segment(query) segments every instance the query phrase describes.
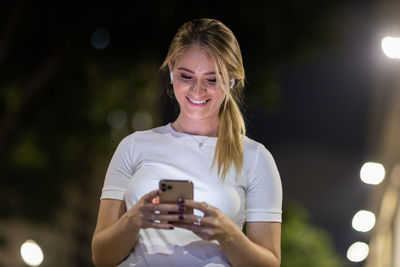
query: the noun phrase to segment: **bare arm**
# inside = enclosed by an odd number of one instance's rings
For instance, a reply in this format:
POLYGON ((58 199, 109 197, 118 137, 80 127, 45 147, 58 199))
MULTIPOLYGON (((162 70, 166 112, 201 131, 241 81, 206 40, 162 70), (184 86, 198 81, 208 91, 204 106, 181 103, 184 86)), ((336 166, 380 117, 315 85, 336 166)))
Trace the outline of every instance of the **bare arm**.
POLYGON ((115 266, 125 259, 134 248, 137 241, 140 229, 144 229, 150 227, 160 229, 174 229, 172 224, 155 223, 152 219, 154 216, 154 211, 166 212, 171 211, 179 211, 178 205, 166 204, 153 204, 153 199, 158 196, 158 190, 154 190, 142 197, 131 209, 127 210, 124 201, 119 200, 107 199, 101 200, 96 228, 92 240, 92 259, 94 264, 98 267, 102 266, 106 267, 111 266, 115 266))
POLYGON ((198 220, 198 216, 187 214, 179 221, 182 223, 175 225, 192 231, 204 239, 209 240, 217 240, 228 259, 233 266, 258 266, 275 267, 280 266, 281 256, 280 248, 281 228, 281 223, 267 222, 247 222, 247 236, 222 212, 217 208, 211 206, 204 202, 201 203, 190 200, 185 200, 185 206, 194 208, 203 212, 205 216, 201 218, 201 225, 194 225, 198 220))
POLYGON ((233 266, 280 266, 281 256, 280 245, 281 223, 257 222, 248 222, 246 225, 247 238, 241 231, 234 233, 228 238, 219 242, 222 248, 233 266))
POLYGON ((125 202, 120 200, 105 199, 100 202, 97 224, 92 241, 92 258, 93 262, 97 267, 104 266, 114 266, 121 262, 124 258, 128 256, 134 245, 137 239, 140 228, 129 222, 130 219, 126 212, 125 202))

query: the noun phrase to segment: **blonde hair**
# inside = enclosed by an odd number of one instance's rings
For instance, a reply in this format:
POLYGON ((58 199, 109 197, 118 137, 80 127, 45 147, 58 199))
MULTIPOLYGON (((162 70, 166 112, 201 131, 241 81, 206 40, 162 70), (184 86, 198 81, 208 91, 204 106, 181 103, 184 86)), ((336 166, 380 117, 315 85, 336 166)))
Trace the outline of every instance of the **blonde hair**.
POLYGON ((198 45, 204 49, 213 57, 217 70, 217 85, 224 89, 226 97, 220 108, 219 115, 219 122, 218 137, 212 166, 218 165, 218 175, 224 180, 233 163, 239 176, 243 166, 243 153, 242 140, 246 133, 244 120, 238 104, 240 103, 245 77, 242 57, 239 45, 234 35, 230 29, 218 20, 204 18, 190 21, 181 26, 172 41, 165 59, 160 69, 163 70, 168 70, 168 64, 174 66, 176 58, 194 45, 198 45), (230 88, 230 79, 236 80, 234 86, 230 88))

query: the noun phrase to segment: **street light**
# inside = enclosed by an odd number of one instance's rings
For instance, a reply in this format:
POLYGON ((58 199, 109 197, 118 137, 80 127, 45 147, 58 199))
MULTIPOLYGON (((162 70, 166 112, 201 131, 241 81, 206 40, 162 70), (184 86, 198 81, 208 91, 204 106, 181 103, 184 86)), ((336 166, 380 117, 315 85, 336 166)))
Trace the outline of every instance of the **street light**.
POLYGON ((21 256, 23 260, 27 265, 32 266, 38 266, 42 263, 43 259, 43 254, 42 250, 38 244, 35 241, 31 240, 26 240, 21 246, 20 250, 21 256))
POLYGON ((392 37, 388 36, 388 37, 383 38, 381 44, 383 50, 387 57, 391 58, 392 59, 400 59, 400 38, 398 37, 392 37))
POLYGON ((362 167, 360 171, 360 177, 363 182, 369 184, 376 185, 380 184, 383 180, 385 176, 385 169, 382 164, 374 162, 366 162, 362 167))
POLYGON ((364 260, 368 257, 369 251, 369 245, 363 242, 356 242, 350 246, 347 252, 347 257, 350 261, 355 262, 360 262, 364 260))
POLYGON ((375 214, 370 211, 362 210, 361 210, 357 212, 353 218, 352 223, 353 228, 358 231, 363 232, 367 232, 371 230, 374 226, 376 221, 375 214))

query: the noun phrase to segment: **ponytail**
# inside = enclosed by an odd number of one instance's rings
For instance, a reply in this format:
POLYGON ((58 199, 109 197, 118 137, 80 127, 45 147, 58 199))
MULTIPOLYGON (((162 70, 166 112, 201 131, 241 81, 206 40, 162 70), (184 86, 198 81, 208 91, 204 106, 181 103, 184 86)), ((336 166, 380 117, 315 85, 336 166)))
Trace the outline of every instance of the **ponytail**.
POLYGON ((219 122, 218 139, 215 150, 213 162, 213 168, 217 163, 218 174, 223 182, 233 163, 236 170, 237 176, 239 176, 243 166, 243 150, 242 141, 246 132, 245 125, 242 114, 237 103, 228 92, 225 104, 221 106, 221 111, 219 117, 219 122))

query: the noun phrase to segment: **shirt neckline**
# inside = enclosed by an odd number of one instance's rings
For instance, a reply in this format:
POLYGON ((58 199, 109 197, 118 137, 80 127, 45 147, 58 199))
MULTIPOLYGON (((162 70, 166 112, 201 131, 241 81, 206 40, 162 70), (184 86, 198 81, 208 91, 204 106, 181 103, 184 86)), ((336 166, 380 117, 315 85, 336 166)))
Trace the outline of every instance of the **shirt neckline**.
POLYGON ((183 137, 191 142, 196 142, 196 139, 198 139, 198 142, 196 143, 202 143, 200 142, 204 141, 203 146, 207 146, 216 145, 216 144, 218 137, 212 137, 200 135, 196 135, 185 133, 179 132, 175 130, 172 126, 172 123, 168 123, 166 126, 166 128, 171 135, 178 137, 183 137))

